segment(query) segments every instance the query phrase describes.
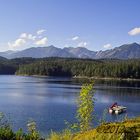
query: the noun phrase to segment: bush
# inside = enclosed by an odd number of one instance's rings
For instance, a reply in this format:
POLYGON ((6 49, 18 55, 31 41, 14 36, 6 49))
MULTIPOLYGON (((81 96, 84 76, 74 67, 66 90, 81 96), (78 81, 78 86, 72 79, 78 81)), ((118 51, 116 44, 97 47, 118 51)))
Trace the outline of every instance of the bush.
POLYGON ((80 131, 86 131, 92 128, 93 126, 92 121, 93 123, 93 119, 94 103, 95 99, 92 97, 94 96, 93 87, 94 84, 92 83, 90 84, 84 84, 82 87, 81 92, 80 90, 80 95, 78 99, 78 106, 77 113, 77 117, 79 124, 80 131))

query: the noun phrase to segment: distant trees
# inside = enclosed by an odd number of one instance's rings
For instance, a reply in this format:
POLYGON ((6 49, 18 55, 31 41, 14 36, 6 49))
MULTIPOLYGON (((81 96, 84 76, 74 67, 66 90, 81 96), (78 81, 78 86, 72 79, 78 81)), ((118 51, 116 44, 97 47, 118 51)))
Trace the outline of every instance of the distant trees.
POLYGON ((37 59, 31 58, 19 58, 15 59, 10 59, 12 60, 4 59, 0 59, 0 74, 16 74, 14 73, 21 75, 38 75, 57 76, 70 76, 68 77, 75 76, 98 77, 102 77, 121 78, 133 78, 140 79, 140 59, 120 60, 98 60, 69 58, 41 58, 37 59))
POLYGON ((11 60, 1 57, 0 58, 0 72, 1 76, 3 74, 15 74, 15 73, 18 69, 19 65, 27 64, 32 63, 37 60, 33 58, 21 58, 11 59, 11 60))
POLYGON ((14 66, 10 65, 8 65, 0 64, 0 74, 15 74, 16 68, 14 66))
POLYGON ((16 66, 11 64, 11 63, 4 61, 0 61, 0 74, 15 74, 15 72, 17 69, 17 67, 16 66))
POLYGON ((104 77, 123 78, 140 78, 140 60, 97 60, 79 59, 75 59, 55 58, 51 58, 53 59, 47 58, 49 59, 44 59, 36 61, 35 62, 23 65, 20 65, 19 68, 16 73, 18 74, 37 75, 57 76, 78 76, 97 77, 104 77))

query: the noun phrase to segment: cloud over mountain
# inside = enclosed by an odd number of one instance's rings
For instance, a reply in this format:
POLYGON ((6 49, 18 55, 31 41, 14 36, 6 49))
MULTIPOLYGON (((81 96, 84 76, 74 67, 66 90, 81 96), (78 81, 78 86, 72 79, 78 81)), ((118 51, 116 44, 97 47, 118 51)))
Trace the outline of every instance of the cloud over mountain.
POLYGON ((24 39, 20 38, 16 40, 12 43, 8 42, 9 47, 12 49, 16 47, 18 47, 24 45, 26 42, 24 39))
MULTIPOLYGON (((136 43, 131 43, 133 44, 125 44, 121 46, 117 47, 113 49, 109 49, 104 51, 93 51, 86 49, 88 48, 83 47, 79 47, 75 48, 76 47, 71 47, 63 48, 63 49, 52 46, 44 47, 34 47, 26 49, 22 51, 12 51, 0 52, 0 56, 8 58, 26 57, 40 58, 45 57, 64 57, 79 58, 83 58, 98 59, 102 59, 106 58, 113 59, 125 59, 140 58, 140 44, 136 43)), ((47 38, 44 38, 38 42, 38 44, 42 44, 47 41, 47 38)), ((19 42, 19 44, 23 42, 20 39, 18 42, 17 40, 17 45, 19 42)))
POLYGON ((112 45, 108 43, 107 45, 106 43, 103 47, 106 49, 108 49, 112 48, 112 45))
POLYGON ((23 49, 27 48, 27 47, 36 45, 39 46, 43 46, 47 44, 48 43, 48 39, 45 34, 44 34, 46 30, 44 29, 43 29, 36 31, 36 33, 34 34, 30 33, 26 33, 26 32, 20 34, 18 38, 14 41, 8 42, 9 49, 16 50, 18 50, 22 48, 23 49))
POLYGON ((45 37, 35 42, 36 45, 40 46, 44 45, 42 46, 47 45, 48 40, 47 37, 45 37))
POLYGON ((86 42, 80 42, 80 44, 79 42, 77 46, 80 47, 87 47, 88 43, 86 42))

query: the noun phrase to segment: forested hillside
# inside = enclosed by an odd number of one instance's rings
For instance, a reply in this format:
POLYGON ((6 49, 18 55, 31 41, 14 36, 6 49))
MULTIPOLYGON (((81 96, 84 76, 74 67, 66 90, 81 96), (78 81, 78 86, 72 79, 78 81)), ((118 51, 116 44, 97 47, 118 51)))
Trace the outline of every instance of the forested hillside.
POLYGON ((140 77, 140 60, 134 59, 136 60, 100 60, 80 59, 75 59, 55 58, 49 58, 47 59, 41 59, 29 64, 21 65, 20 65, 18 70, 17 70, 16 74, 27 75, 38 75, 57 76, 77 76, 98 77, 103 77, 122 78, 134 78, 139 79, 140 77))
POLYGON ((15 73, 18 69, 20 64, 21 65, 28 64, 33 62, 37 59, 29 58, 23 58, 11 59, 11 60, 1 57, 0 58, 0 72, 1 76, 3 74, 15 74, 15 73))
POLYGON ((121 78, 131 78, 140 79, 140 59, 124 60, 103 59, 101 60, 81 59, 67 58, 42 58, 38 59, 30 58, 21 58, 13 59, 9 60, 9 59, 0 58, 0 74, 9 74, 28 75, 37 75, 56 76, 70 76, 68 77, 76 76, 85 77, 83 76, 90 77, 102 77, 121 78))

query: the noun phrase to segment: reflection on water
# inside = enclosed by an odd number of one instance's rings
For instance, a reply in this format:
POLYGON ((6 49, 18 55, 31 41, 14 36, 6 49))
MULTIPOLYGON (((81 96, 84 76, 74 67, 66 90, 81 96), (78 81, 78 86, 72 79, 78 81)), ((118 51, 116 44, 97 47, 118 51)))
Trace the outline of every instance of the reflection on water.
MULTIPOLYGON (((47 133, 51 130, 59 131, 65 127, 64 120, 71 122, 75 121, 74 116, 75 118, 76 106, 76 98, 78 97, 82 81, 80 81, 68 78, 43 77, 33 77, 11 76, 0 76, 0 111, 5 113, 9 117, 13 125, 13 128, 16 130, 21 127, 26 131, 26 123, 31 117, 37 122, 38 128, 42 133, 47 133)), ((140 82, 136 81, 113 81, 95 80, 95 96, 96 100, 95 107, 95 112, 97 117, 101 116, 104 109, 109 107, 113 102, 117 102, 122 105, 126 106, 128 108, 127 113, 130 117, 136 116, 140 115, 140 82)), ((118 115, 120 116, 111 115, 107 114, 107 120, 112 121, 122 118, 126 114, 118 115)))

